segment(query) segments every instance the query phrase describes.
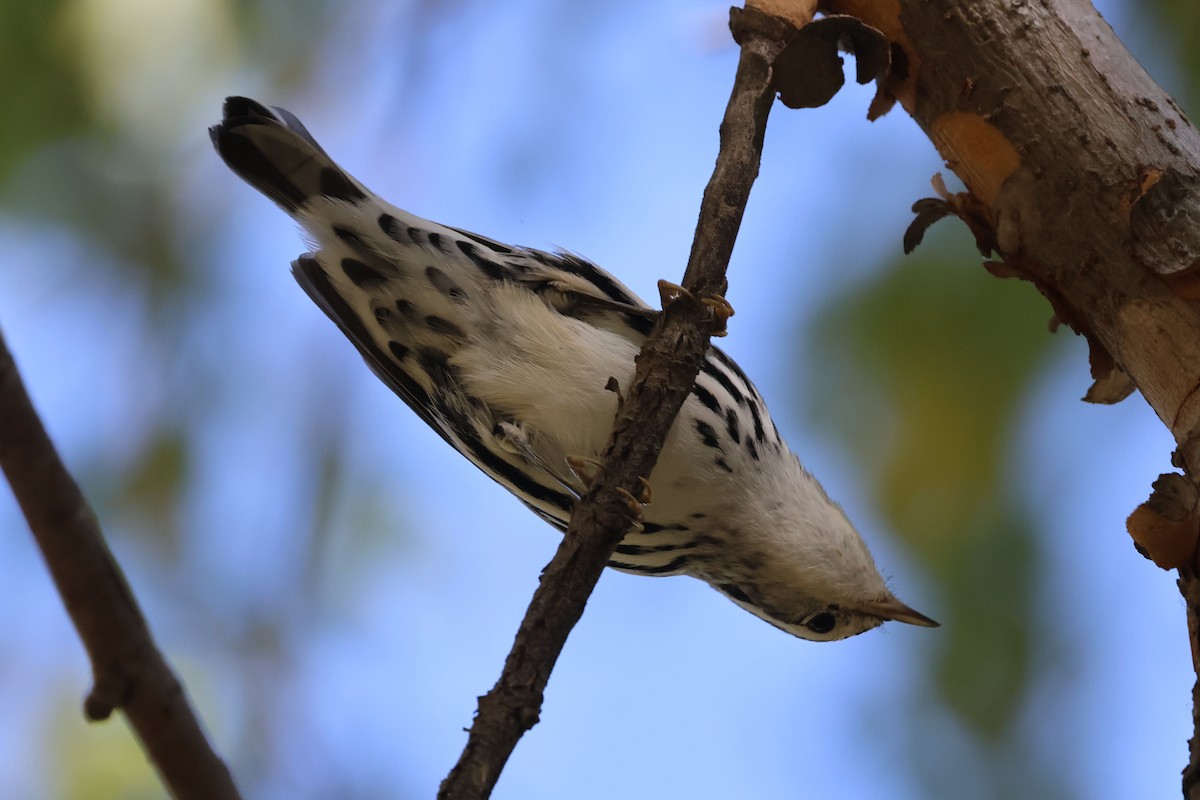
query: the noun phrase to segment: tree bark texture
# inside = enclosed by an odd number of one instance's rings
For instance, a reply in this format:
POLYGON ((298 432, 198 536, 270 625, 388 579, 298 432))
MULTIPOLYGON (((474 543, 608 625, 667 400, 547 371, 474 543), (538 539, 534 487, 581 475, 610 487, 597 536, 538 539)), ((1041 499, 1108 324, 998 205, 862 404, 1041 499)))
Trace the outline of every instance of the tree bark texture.
MULTIPOLYGON (((883 32, 892 45, 892 67, 872 108, 876 115, 897 100, 919 124, 969 192, 945 198, 946 209, 967 221, 983 249, 998 253, 992 272, 1031 281, 1049 301, 1057 318, 1088 339, 1094 382, 1085 400, 1116 403, 1136 386, 1178 442, 1174 460, 1184 476, 1162 476, 1151 498, 1128 522, 1138 547, 1165 568, 1178 568, 1195 655, 1200 607, 1196 540, 1200 525, 1196 487, 1200 461, 1200 137, 1175 101, 1154 83, 1087 0, 823 0, 822 11, 855 16, 883 32)), ((1184 779, 1184 796, 1200 798, 1200 736, 1194 736, 1184 779)))

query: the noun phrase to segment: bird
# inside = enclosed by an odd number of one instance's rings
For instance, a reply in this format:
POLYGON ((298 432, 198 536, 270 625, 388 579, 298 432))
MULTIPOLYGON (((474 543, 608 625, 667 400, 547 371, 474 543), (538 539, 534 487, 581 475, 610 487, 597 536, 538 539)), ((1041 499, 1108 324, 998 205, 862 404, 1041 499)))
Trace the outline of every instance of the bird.
MULTIPOLYGON (((608 272, 578 255, 511 245, 416 216, 384 201, 336 164, 294 114, 244 97, 228 97, 220 121, 208 132, 226 166, 297 221, 314 249, 293 261, 292 274, 305 292, 353 344, 372 371, 445 441, 549 524, 565 532, 575 503, 587 488, 587 476, 579 465, 597 457, 606 443, 620 400, 612 387, 630 385, 636 357, 658 313, 608 272)), ((706 582, 739 606, 783 631, 814 642, 844 639, 893 621, 934 628, 939 624, 897 599, 850 519, 785 444, 759 392, 734 360, 713 345, 646 481, 648 501, 612 554, 608 567, 647 576, 689 575, 706 582)))

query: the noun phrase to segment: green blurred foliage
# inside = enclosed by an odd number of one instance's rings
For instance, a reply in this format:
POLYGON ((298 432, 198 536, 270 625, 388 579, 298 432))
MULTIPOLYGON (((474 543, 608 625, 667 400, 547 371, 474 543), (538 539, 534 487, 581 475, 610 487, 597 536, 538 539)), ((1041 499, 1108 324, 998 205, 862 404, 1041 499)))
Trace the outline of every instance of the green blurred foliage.
POLYGON ((948 246, 944 234, 883 273, 872 285, 860 287, 826 312, 816 326, 813 349, 835 376, 839 388, 824 395, 838 400, 815 409, 861 453, 867 456, 862 467, 878 483, 880 507, 940 574, 961 560, 970 543, 960 532, 996 488, 1017 404, 1033 371, 1044 358, 1052 340, 1047 334, 1048 305, 1029 284, 997 281, 978 267, 978 259, 963 255, 964 236, 948 246))
POLYGON ((0 127, 0 184, 8 179, 10 171, 32 150, 47 142, 83 130, 88 123, 79 71, 60 29, 62 16, 69 3, 62 0, 1 0, 0 5, 0 76, 20 76, 19 80, 4 78, 0 101, 4 122, 0 127))
POLYGON ((174 206, 171 186, 162 177, 172 174, 132 143, 97 127, 99 121, 92 119, 90 128, 86 127, 65 138, 48 140, 30 154, 14 169, 12 179, 0 189, 0 208, 15 215, 59 222, 96 251, 100 259, 129 269, 132 277, 144 285, 149 299, 158 306, 181 294, 187 287, 183 258, 173 237, 180 223, 174 206))
MULTIPOLYGON (((47 742, 42 752, 54 754, 55 762, 52 768, 47 770, 58 790, 56 796, 78 800, 161 800, 164 796, 163 789, 123 716, 117 713, 108 723, 84 726, 80 724, 80 705, 63 702, 54 710, 52 722, 45 730, 47 742)), ((63 686, 62 698, 69 698, 77 694, 78 686, 63 686)))
POLYGON ((1146 13, 1146 19, 1155 29, 1152 35, 1156 38, 1162 37, 1179 67, 1184 84, 1177 99, 1189 114, 1193 114, 1200 106, 1200 50, 1194 44, 1200 40, 1200 4, 1192 0, 1150 0, 1140 6, 1146 13))
MULTIPOLYGON (((915 735, 908 755, 931 796, 961 796, 961 786, 973 786, 978 797, 1054 796, 1052 775, 1019 747, 1021 714, 1039 678, 1055 670, 1058 657, 1036 623, 1035 598, 1044 579, 1036 519, 1006 490, 1014 481, 1010 442, 1016 440, 1022 402, 1055 348, 1073 347, 1073 357, 1086 358, 1085 349, 1066 331, 1049 336, 1050 307, 1031 285, 986 274, 965 230, 952 221, 941 223, 913 256, 899 259, 824 311, 813 331, 810 356, 828 380, 808 398, 811 410, 845 446, 869 483, 867 491, 892 532, 916 553, 940 592, 937 607, 945 610, 938 654, 927 668, 928 694, 938 702, 913 708, 915 735), (944 757, 931 762, 931 740, 968 736, 977 764, 968 780, 948 778, 944 757), (948 734, 943 714, 954 719, 948 734)), ((1200 5, 1190 0, 1155 0, 1132 13, 1151 12, 1139 20, 1175 49, 1184 86, 1181 104, 1194 110, 1200 97, 1200 52, 1189 45, 1200 39, 1200 5)))
MULTIPOLYGON (((119 482, 115 496, 108 503, 130 521, 136 520, 138 528, 153 535, 143 537, 143 541, 176 548, 181 534, 179 518, 180 504, 192 477, 189 468, 189 452, 193 444, 184 431, 165 429, 157 432, 137 454, 135 462, 115 477, 119 482)), ((178 555, 174 550, 167 555, 178 555)))
MULTIPOLYGON (((1033 681, 1035 661, 1044 669, 1046 658, 1036 656, 1039 632, 1034 620, 1040 560, 1034 533, 1037 522, 1005 493, 1010 441, 1016 438, 1021 399, 1056 344, 1047 327, 1051 309, 1030 284, 996 279, 983 270, 966 233, 944 222, 914 255, 897 261, 868 284, 859 287, 825 310, 813 329, 811 357, 827 380, 809 399, 813 414, 847 446, 868 482, 868 492, 893 531, 917 555, 935 581, 944 618, 935 662, 926 668, 929 695, 939 701, 914 710, 914 723, 936 737, 934 719, 948 710, 977 743, 987 778, 975 774, 966 784, 997 791, 1016 785, 1045 797, 1045 775, 1012 755, 1020 713, 1033 681)), ((921 769, 932 796, 944 796, 937 787, 946 777, 921 769)), ((921 762, 930 740, 919 735, 910 757, 921 762)))
MULTIPOLYGON (((331 576, 319 557, 327 546, 334 506, 365 509, 371 516, 356 533, 379 539, 402 528, 380 485, 349 481, 335 415, 314 407, 315 463, 310 466, 314 530, 295 532, 296 591, 285 596, 212 596, 221 566, 186 563, 198 551, 188 538, 204 534, 185 518, 198 487, 193 464, 206 431, 202 414, 229 389, 229 376, 178 375, 179 349, 205 342, 191 366, 222 370, 224 354, 204 351, 211 346, 204 267, 195 263, 209 252, 193 241, 218 222, 185 207, 180 191, 193 157, 168 149, 202 131, 229 86, 231 67, 250 51, 257 70, 311 80, 313 45, 320 38, 330 7, 324 0, 236 2, 229 0, 191 0, 158 4, 135 0, 0 0, 0 212, 13 227, 25 226, 86 253, 63 280, 62 292, 84 296, 102 287, 119 287, 130 316, 114 326, 141 326, 135 377, 162 395, 131 410, 121 454, 85 453, 71 466, 103 518, 113 548, 131 573, 150 563, 136 592, 164 646, 190 641, 186 633, 155 625, 155 617, 185 622, 213 647, 186 678, 202 718, 242 732, 242 747, 228 755, 252 791, 255 754, 271 750, 272 681, 288 673, 296 627, 293 616, 331 576), (156 602, 156 590, 169 585, 169 601, 156 602), (220 685, 220 691, 195 693, 195 689, 220 685), (245 660, 231 666, 222 655, 245 660)), ((63 686, 42 730, 49 796, 65 798, 162 798, 164 790, 120 714, 104 724, 83 725, 79 699, 86 671, 63 667, 63 686)), ((334 579, 357 573, 375 550, 340 550, 334 579)), ((175 664, 188 658, 176 648, 175 664)))

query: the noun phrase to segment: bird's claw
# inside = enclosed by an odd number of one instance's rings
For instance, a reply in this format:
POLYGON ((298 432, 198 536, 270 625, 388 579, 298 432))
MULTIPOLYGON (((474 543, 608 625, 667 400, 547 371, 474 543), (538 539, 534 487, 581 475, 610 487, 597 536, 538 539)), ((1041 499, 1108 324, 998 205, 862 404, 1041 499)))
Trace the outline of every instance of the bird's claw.
MULTIPOLYGON (((637 530, 642 530, 643 524, 642 508, 650 504, 652 496, 651 485, 645 477, 639 477, 639 483, 636 495, 623 487, 619 487, 615 490, 625 500, 632 525, 637 530)), ((603 468, 603 463, 596 458, 572 455, 565 458, 567 465, 585 488, 590 488, 603 468)))
POLYGON ((636 495, 623 488, 618 488, 617 492, 626 500, 632 521, 639 531, 643 528, 643 514, 642 509, 650 504, 652 497, 651 483, 643 476, 639 476, 639 483, 636 495))
POLYGON ((712 335, 722 337, 727 335, 726 325, 729 318, 733 316, 735 312, 731 304, 722 295, 712 294, 701 298, 700 302, 707 306, 713 318, 713 330, 712 335))
POLYGON ((642 528, 643 517, 642 510, 642 502, 630 492, 622 487, 619 487, 615 490, 625 499, 630 517, 631 521, 640 529, 642 528))
POLYGON ((730 303, 721 294, 709 294, 698 299, 689 291, 681 286, 665 280, 659 280, 658 285, 662 306, 664 310, 671 304, 681 299, 686 299, 691 302, 703 304, 708 310, 712 323, 711 335, 721 337, 727 335, 726 325, 727 321, 735 312, 730 303))
POLYGON ((597 475, 603 467, 602 462, 596 458, 581 456, 570 455, 565 457, 567 465, 585 488, 589 488, 595 480, 597 475))
POLYGON ((661 278, 657 284, 660 295, 660 303, 664 311, 671 304, 682 298, 694 299, 691 293, 681 286, 661 278))

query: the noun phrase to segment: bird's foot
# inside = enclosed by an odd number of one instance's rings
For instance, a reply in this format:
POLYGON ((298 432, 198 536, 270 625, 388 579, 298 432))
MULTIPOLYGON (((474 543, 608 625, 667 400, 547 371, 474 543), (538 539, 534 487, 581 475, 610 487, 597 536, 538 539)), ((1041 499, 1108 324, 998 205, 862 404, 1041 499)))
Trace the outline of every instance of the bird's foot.
POLYGON ((642 507, 643 503, 630 492, 622 487, 618 487, 616 491, 625 500, 630 520, 639 530, 642 529, 643 517, 642 507))
POLYGON ((570 455, 565 457, 566 463, 585 489, 590 487, 595 480, 599 472, 604 468, 601 461, 592 457, 570 455))
POLYGON ((730 303, 720 294, 708 294, 698 299, 689 291, 681 286, 665 280, 659 280, 658 285, 662 306, 665 310, 669 304, 685 299, 691 302, 700 304, 706 307, 710 316, 712 327, 711 335, 721 337, 727 335, 726 323, 728 319, 734 315, 734 310, 730 303))
POLYGON ((713 319, 713 336, 727 336, 727 321, 735 312, 732 306, 723 295, 712 294, 701 298, 700 302, 708 307, 713 319))

